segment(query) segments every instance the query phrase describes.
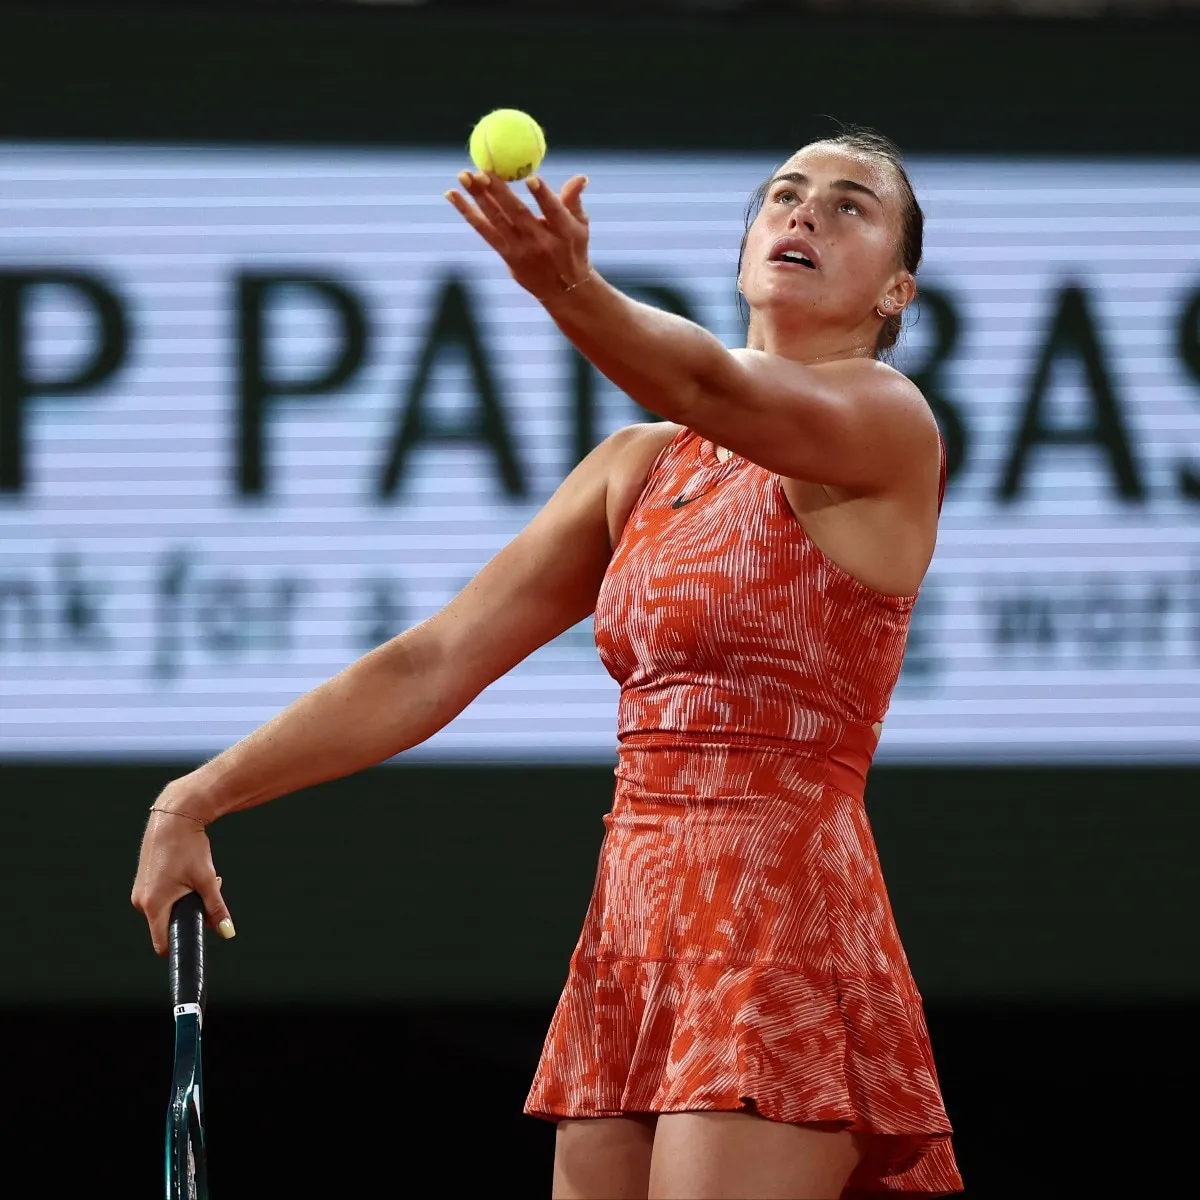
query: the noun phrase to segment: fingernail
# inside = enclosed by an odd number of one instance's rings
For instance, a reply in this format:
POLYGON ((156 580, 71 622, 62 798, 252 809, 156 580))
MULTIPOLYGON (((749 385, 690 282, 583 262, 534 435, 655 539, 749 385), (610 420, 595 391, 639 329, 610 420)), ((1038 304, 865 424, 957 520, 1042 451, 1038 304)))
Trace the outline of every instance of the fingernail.
POLYGON ((541 186, 541 179, 535 175, 527 177, 527 186, 532 191, 538 190, 541 186))
POLYGON ((236 935, 235 929, 231 919, 225 918, 219 922, 217 929, 221 937, 227 939, 233 939, 236 935))
POLYGON ((472 180, 472 174, 464 169, 458 176, 458 180, 463 187, 470 187, 472 180))
POLYGON ((590 180, 588 176, 584 176, 582 182, 582 186, 584 187, 588 186, 590 180))
POLYGON ((488 173, 482 171, 477 173, 477 182, 482 186, 490 186, 491 179, 488 173))
POLYGON ((444 194, 444 198, 448 200, 449 202, 454 203, 455 194, 453 190, 447 190, 444 194))

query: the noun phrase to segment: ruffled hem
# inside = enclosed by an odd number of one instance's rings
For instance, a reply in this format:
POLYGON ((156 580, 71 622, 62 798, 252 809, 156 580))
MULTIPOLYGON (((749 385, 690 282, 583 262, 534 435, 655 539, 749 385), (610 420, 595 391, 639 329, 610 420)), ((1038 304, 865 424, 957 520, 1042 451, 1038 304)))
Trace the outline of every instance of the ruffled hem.
POLYGON ((872 981, 811 978, 790 968, 629 959, 587 960, 578 956, 551 1025, 525 1112, 546 1119, 689 1111, 754 1111, 765 1118, 792 1124, 819 1124, 871 1136, 871 1147, 846 1193, 847 1197, 882 1193, 930 1197, 951 1194, 962 1189, 949 1140, 951 1129, 942 1104, 920 1008, 886 975, 872 981))

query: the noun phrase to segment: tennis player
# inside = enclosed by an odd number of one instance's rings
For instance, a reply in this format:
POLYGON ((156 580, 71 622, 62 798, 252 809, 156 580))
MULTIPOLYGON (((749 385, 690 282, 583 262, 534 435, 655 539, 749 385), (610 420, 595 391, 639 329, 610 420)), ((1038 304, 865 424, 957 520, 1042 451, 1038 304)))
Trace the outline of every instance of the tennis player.
POLYGON ((190 889, 200 892, 213 925, 233 936, 203 827, 220 816, 377 763, 429 738, 524 657, 592 613, 601 660, 620 685, 617 785, 594 894, 527 1103, 528 1113, 558 1122, 552 1192, 557 1199, 933 1197, 961 1191, 919 996, 899 940, 863 804, 864 781, 900 669, 913 604, 934 549, 946 464, 934 417, 917 387, 884 361, 915 294, 924 220, 896 147, 876 133, 851 131, 797 151, 760 190, 743 245, 737 283, 750 312, 748 349, 731 351, 698 325, 636 302, 610 286, 591 265, 583 176, 554 191, 537 177, 528 181, 532 205, 495 177, 464 172, 448 199, 593 365, 661 421, 622 428, 581 461, 530 525, 438 614, 368 654, 223 754, 165 788, 151 811, 132 897, 162 954, 171 902, 190 889))

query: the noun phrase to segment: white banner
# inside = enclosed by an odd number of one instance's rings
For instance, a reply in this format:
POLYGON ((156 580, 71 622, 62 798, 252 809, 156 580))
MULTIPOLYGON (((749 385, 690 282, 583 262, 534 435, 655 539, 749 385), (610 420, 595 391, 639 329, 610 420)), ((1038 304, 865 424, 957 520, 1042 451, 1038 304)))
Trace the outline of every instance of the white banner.
MULTIPOLYGON (((586 449, 612 429, 645 415, 591 372, 441 197, 465 162, 458 153, 0 146, 0 755, 183 758, 217 752, 379 641, 435 612, 529 520, 586 449)), ((936 404, 956 464, 933 566, 915 617, 908 658, 879 751, 880 760, 1197 760, 1200 716, 1200 163, 915 160, 912 173, 928 218, 923 305, 901 361, 936 404)), ((551 154, 546 178, 587 171, 596 265, 639 297, 686 312, 737 345, 733 278, 746 198, 776 164, 761 157, 551 154)), ((586 621, 515 669, 410 758, 612 761, 617 689, 599 664, 586 621)))

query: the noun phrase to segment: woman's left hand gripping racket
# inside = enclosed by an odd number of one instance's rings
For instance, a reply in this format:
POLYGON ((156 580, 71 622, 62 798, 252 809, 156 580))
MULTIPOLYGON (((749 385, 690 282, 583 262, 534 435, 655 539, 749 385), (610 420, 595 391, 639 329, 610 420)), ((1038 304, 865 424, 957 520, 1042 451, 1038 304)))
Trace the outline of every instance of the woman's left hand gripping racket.
POLYGON ((192 893, 179 899, 172 908, 169 929, 169 975, 175 1025, 175 1052, 171 1103, 167 1113, 165 1177, 167 1200, 207 1200, 208 1194, 203 1121, 201 1035, 204 1000, 204 944, 205 912, 199 895, 192 893))

